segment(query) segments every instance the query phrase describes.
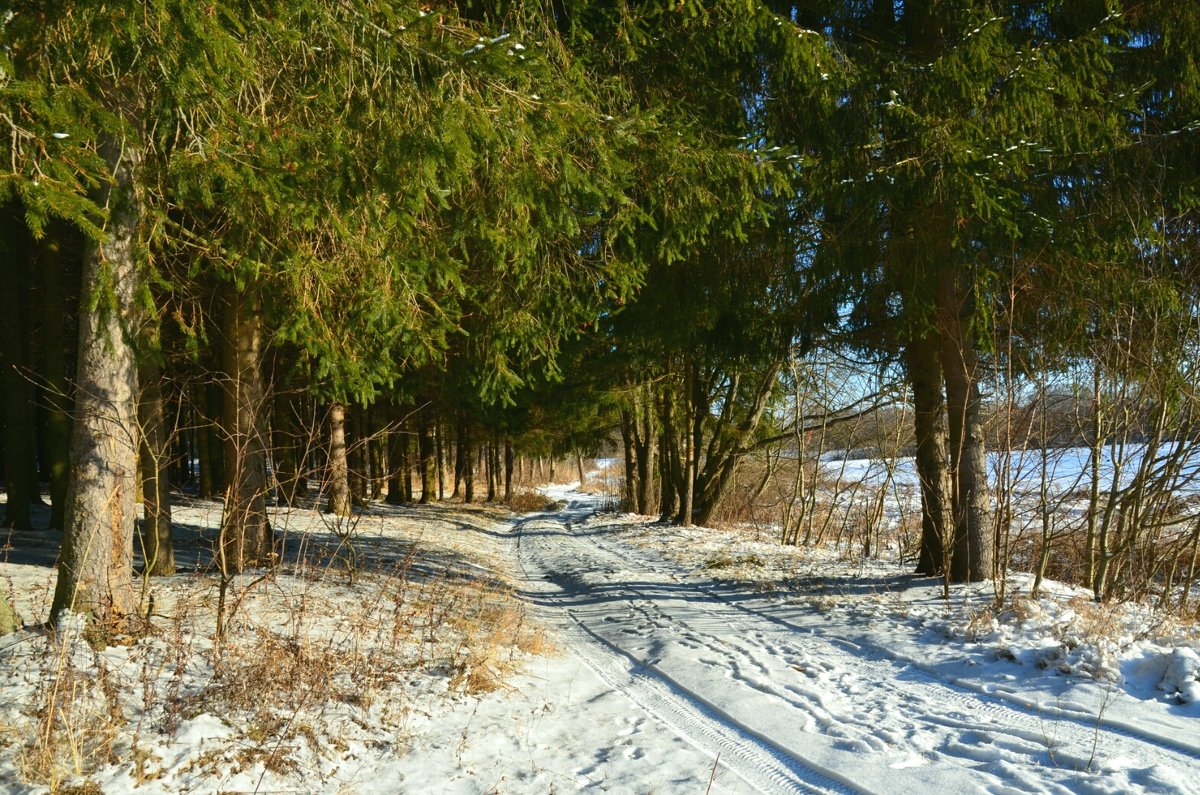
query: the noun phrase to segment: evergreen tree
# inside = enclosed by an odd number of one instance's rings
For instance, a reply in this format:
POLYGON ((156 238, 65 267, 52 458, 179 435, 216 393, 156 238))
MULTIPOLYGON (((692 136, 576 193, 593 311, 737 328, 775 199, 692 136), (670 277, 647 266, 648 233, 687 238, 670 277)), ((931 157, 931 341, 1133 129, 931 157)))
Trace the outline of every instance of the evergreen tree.
POLYGON ((980 353, 987 317, 988 290, 999 272, 1031 241, 1027 230, 1058 225, 1062 214, 1051 207, 1031 204, 1027 184, 1038 174, 1057 174, 1117 139, 1120 104, 1109 89, 1110 49, 1106 38, 1116 32, 1114 20, 1102 9, 1089 11, 1070 35, 1059 35, 1042 24, 1057 17, 1056 4, 1027 4, 1009 9, 993 2, 945 3, 920 1, 897 4, 794 4, 785 9, 802 24, 827 31, 852 68, 842 71, 848 101, 840 110, 838 128, 849 144, 819 153, 818 170, 830 169, 822 234, 828 267, 838 267, 836 252, 849 251, 859 275, 863 305, 876 308, 859 316, 881 324, 894 296, 901 298, 900 327, 918 407, 926 540, 921 569, 933 570, 940 526, 952 521, 950 578, 957 581, 979 579, 993 574, 993 543, 983 442, 980 353), (944 391, 951 513, 940 504, 946 493, 940 422, 942 397, 934 392, 939 368, 944 391))

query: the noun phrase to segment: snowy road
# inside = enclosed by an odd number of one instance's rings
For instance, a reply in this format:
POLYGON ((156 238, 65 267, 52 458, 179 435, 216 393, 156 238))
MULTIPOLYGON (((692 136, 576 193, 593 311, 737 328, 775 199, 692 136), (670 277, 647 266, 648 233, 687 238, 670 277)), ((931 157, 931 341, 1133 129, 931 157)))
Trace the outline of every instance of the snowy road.
POLYGON ((780 609, 778 600, 697 582, 653 551, 629 545, 602 523, 587 522, 593 504, 575 498, 565 511, 519 520, 512 528, 527 596, 541 609, 542 618, 560 631, 563 644, 615 691, 661 722, 657 729, 679 736, 717 763, 712 791, 832 793, 1029 792, 1071 793, 1200 792, 1200 748, 1166 729, 1080 709, 1070 703, 1033 707, 1017 687, 1006 693, 980 682, 949 679, 856 636, 852 640, 811 614, 780 609))

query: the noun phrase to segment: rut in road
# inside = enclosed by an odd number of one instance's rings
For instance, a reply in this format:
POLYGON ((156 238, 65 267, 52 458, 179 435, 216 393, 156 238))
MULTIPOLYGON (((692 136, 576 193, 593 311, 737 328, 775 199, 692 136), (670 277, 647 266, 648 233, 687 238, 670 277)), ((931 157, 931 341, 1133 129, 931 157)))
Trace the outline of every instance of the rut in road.
POLYGON ((527 519, 514 526, 521 564, 535 599, 566 632, 569 646, 610 684, 668 723, 675 731, 713 755, 754 790, 766 792, 845 791, 927 792, 932 781, 945 790, 1001 789, 1017 780, 1044 791, 1072 792, 1080 777, 1103 768, 1107 760, 1140 760, 1195 771, 1197 756, 1171 744, 1054 715, 1049 718, 1001 699, 948 683, 879 652, 816 634, 805 634, 730 598, 683 581, 674 565, 621 545, 604 527, 586 526, 587 506, 576 503, 564 513, 527 519))
POLYGON ((512 530, 518 539, 521 566, 531 591, 542 606, 564 608, 556 615, 549 611, 545 617, 556 623, 567 645, 614 690, 620 691, 683 738, 712 757, 722 770, 732 775, 752 791, 767 793, 843 793, 860 791, 809 767, 764 737, 755 734, 703 700, 656 673, 649 666, 597 634, 561 600, 561 594, 583 594, 587 587, 575 581, 573 572, 549 572, 533 549, 541 542, 528 543, 534 533, 561 537, 570 532, 571 520, 551 521, 532 519, 517 523, 512 530), (527 528, 536 522, 538 529, 531 533, 527 528))

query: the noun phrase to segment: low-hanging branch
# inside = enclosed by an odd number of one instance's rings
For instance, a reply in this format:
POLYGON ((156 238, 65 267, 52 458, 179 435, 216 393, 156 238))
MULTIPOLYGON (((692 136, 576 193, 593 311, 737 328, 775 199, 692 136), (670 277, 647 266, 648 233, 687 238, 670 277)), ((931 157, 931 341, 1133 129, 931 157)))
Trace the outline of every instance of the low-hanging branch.
POLYGON ((773 435, 760 440, 745 448, 742 452, 747 453, 765 449, 777 443, 793 439, 803 434, 857 420, 869 415, 895 402, 895 390, 889 389, 876 392, 866 396, 845 407, 820 414, 803 415, 785 432, 773 435), (866 403, 870 404, 856 411, 851 410, 866 403), (849 411, 853 413, 842 414, 849 411))

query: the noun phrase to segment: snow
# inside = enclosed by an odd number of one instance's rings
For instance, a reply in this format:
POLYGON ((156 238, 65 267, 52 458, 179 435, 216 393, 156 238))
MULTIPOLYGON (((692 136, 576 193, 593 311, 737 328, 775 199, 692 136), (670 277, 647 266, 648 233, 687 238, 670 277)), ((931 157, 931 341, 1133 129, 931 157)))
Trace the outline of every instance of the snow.
POLYGON ((1158 689, 1170 695, 1177 695, 1179 702, 1186 704, 1195 702, 1200 694, 1200 681, 1197 681, 1200 668, 1200 655, 1192 648, 1175 648, 1171 654, 1161 681, 1158 685, 1158 689))
MULTIPOLYGON (((60 785, 89 783, 104 793, 309 792, 634 792, 1103 793, 1200 792, 1200 632, 1142 606, 1096 606, 1084 592, 1051 581, 1040 599, 1027 598, 1029 578, 1013 574, 1003 600, 989 583, 957 588, 944 600, 940 582, 910 575, 896 561, 848 559, 835 550, 778 546, 770 529, 673 528, 641 517, 601 512, 605 495, 583 494, 572 484, 546 489, 559 510, 519 516, 494 506, 374 507, 340 528, 310 510, 277 511, 272 519, 289 537, 282 573, 250 572, 234 581, 231 596, 241 600, 221 648, 213 642, 215 583, 203 573, 185 573, 153 582, 157 631, 137 644, 93 651, 70 620, 53 636, 30 627, 0 644, 0 791, 47 793, 47 783, 30 783, 50 686, 75 689, 57 708, 91 756, 62 764, 60 785), (492 632, 476 615, 511 621, 512 631, 492 632), (351 579, 345 541, 353 542, 357 570, 351 579)), ((21 537, 0 573, 26 621, 44 621, 54 570, 21 537)), ((203 571, 204 545, 219 525, 220 504, 198 501, 176 508, 176 521, 193 533, 180 547, 183 569, 203 571)))
MULTIPOLYGON (((1090 482, 1090 450, 1086 448, 1060 448, 1046 451, 1049 483, 1053 494, 1079 489, 1090 482)), ((861 482, 874 485, 882 484, 890 471, 885 459, 859 457, 851 450, 826 453, 821 459, 826 471, 848 482, 861 482)), ((993 477, 1008 467, 1007 482, 1019 487, 1024 485, 1035 488, 1040 479, 1041 450, 1018 451, 1008 454, 991 451, 987 454, 988 468, 993 477)), ((1122 488, 1132 481, 1146 452, 1146 445, 1130 444, 1124 447, 1104 446, 1100 458, 1100 481, 1106 489, 1116 480, 1122 488)), ((1170 487, 1184 496, 1200 492, 1200 456, 1194 450, 1171 476, 1170 487)), ((894 484, 914 489, 918 482, 914 460, 910 457, 898 457, 891 461, 891 475, 894 484)), ((1165 444, 1157 448, 1155 462, 1162 462, 1177 454, 1172 444, 1165 444)))

